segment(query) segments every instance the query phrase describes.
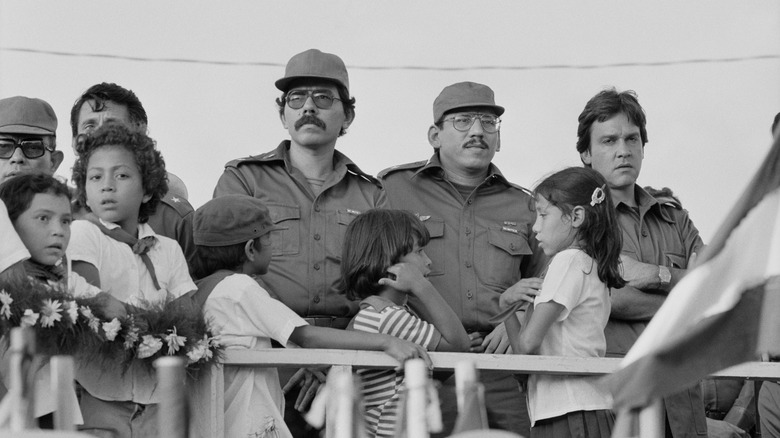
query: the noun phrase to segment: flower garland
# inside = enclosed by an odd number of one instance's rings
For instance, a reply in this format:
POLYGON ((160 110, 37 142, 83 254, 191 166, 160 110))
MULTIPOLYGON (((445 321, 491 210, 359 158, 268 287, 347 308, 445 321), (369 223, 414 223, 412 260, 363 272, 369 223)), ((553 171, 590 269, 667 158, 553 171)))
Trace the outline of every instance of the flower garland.
POLYGON ((219 343, 218 336, 214 336, 200 309, 193 304, 188 297, 182 297, 162 305, 143 309, 128 306, 127 317, 108 318, 103 314, 101 297, 77 298, 69 294, 59 284, 51 282, 47 283, 28 278, 0 284, 0 336, 6 336, 13 327, 33 327, 36 337, 36 352, 47 355, 61 354, 74 356, 78 359, 94 361, 97 356, 106 365, 121 365, 124 372, 134 363, 140 362, 151 369, 153 361, 162 356, 186 356, 190 374, 194 374, 198 369, 219 359, 222 349, 219 343))

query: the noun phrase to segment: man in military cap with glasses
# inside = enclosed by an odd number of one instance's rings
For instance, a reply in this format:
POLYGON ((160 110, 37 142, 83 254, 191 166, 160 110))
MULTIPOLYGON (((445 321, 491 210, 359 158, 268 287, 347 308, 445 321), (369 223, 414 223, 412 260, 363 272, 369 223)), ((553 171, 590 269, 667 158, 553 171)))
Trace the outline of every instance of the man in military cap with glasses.
MULTIPOLYGON (((274 83, 282 93, 277 102, 281 123, 290 136, 270 152, 228 162, 214 192, 214 197, 230 194, 245 194, 261 199, 268 208, 273 222, 282 229, 271 232, 272 260, 267 274, 258 279, 262 286, 313 325, 344 329, 358 309, 358 303, 337 292, 333 284, 340 278, 340 263, 344 233, 348 224, 362 212, 375 207, 386 207, 386 198, 377 180, 362 171, 348 158, 336 149, 337 139, 346 133, 355 116, 355 100, 350 94, 348 74, 344 62, 336 55, 311 49, 292 57, 287 64, 284 77, 274 83)), ((298 399, 288 399, 288 407, 306 407, 314 390, 302 390, 298 399)), ((294 431, 294 436, 303 436, 301 431, 294 431)))
POLYGON ((17 96, 0 100, 0 183, 18 174, 33 171, 39 171, 52 176, 63 160, 64 156, 62 151, 56 150, 56 140, 57 118, 50 104, 40 99, 17 96))
MULTIPOLYGON (((379 174, 391 207, 415 212, 428 228, 431 238, 425 250, 434 264, 428 278, 460 317, 472 340, 471 352, 506 353, 508 341, 503 323, 497 325, 490 319, 499 312, 499 297, 504 293, 514 301, 532 301, 542 282, 535 276, 543 259, 530 230, 536 217, 530 209, 529 191, 509 182, 491 161, 500 148, 500 118, 505 108, 495 104, 494 93, 488 86, 472 82, 462 82, 445 87, 433 103, 433 122, 428 131, 428 141, 435 151, 429 160, 392 167, 379 174)), ((523 398, 514 379, 509 373, 481 372, 490 428, 509 430, 528 437, 529 421, 523 398)), ((453 377, 444 382, 441 398, 446 434, 453 428, 456 414, 453 377)), ((411 299, 409 303, 425 317, 425 311, 411 299)))

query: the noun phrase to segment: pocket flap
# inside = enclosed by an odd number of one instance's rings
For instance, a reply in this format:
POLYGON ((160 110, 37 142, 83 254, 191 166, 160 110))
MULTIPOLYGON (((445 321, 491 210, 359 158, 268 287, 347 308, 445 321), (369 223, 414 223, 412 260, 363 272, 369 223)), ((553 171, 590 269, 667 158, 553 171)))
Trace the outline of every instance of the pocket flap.
POLYGON ((444 232, 444 222, 440 220, 433 219, 429 219, 423 222, 423 223, 427 229, 431 238, 439 238, 443 236, 444 232))
POLYGON ((269 210, 270 217, 273 222, 277 224, 284 221, 293 219, 297 220, 301 218, 300 207, 296 206, 283 205, 275 204, 266 204, 269 210))
POLYGON ((492 245, 503 250, 511 255, 530 255, 532 252, 524 236, 519 233, 517 234, 496 228, 490 228, 488 231, 488 242, 492 245))

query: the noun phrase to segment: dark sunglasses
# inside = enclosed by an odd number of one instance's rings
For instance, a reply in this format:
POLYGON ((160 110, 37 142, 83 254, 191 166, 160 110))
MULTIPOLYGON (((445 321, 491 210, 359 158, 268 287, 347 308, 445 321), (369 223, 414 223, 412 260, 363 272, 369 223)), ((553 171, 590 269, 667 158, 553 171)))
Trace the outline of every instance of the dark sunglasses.
POLYGON ((10 159, 17 148, 21 149, 24 156, 29 159, 35 159, 43 156, 47 150, 53 153, 54 149, 53 147, 48 147, 44 141, 40 139, 33 139, 17 140, 10 138, 2 138, 0 141, 0 159, 10 159))

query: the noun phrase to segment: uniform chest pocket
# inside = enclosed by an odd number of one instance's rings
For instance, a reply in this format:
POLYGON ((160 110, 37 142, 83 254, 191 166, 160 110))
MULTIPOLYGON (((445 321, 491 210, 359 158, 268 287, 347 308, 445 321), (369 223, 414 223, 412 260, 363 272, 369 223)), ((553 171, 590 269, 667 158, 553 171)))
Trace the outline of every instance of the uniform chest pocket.
POLYGON ((487 243, 484 255, 476 258, 475 262, 479 268, 481 276, 486 279, 485 282, 505 288, 515 283, 520 278, 520 266, 524 256, 530 256, 532 252, 524 234, 505 231, 500 228, 487 228, 487 243))
POLYGON ((299 206, 294 206, 269 203, 265 205, 268 207, 271 219, 279 229, 271 232, 270 236, 272 244, 272 255, 294 255, 300 253, 300 240, 301 214, 299 206))
MULTIPOLYGON (((445 226, 443 221, 431 218, 423 222, 430 235, 430 240, 428 244, 424 249, 425 252, 432 261, 430 276, 444 275, 446 265, 445 252, 445 248, 443 239, 445 226)), ((457 261, 457 254, 452 255, 457 261)))
POLYGON ((666 262, 666 266, 679 269, 687 269, 687 260, 685 256, 680 254, 674 253, 670 253, 666 252, 665 255, 666 262))

